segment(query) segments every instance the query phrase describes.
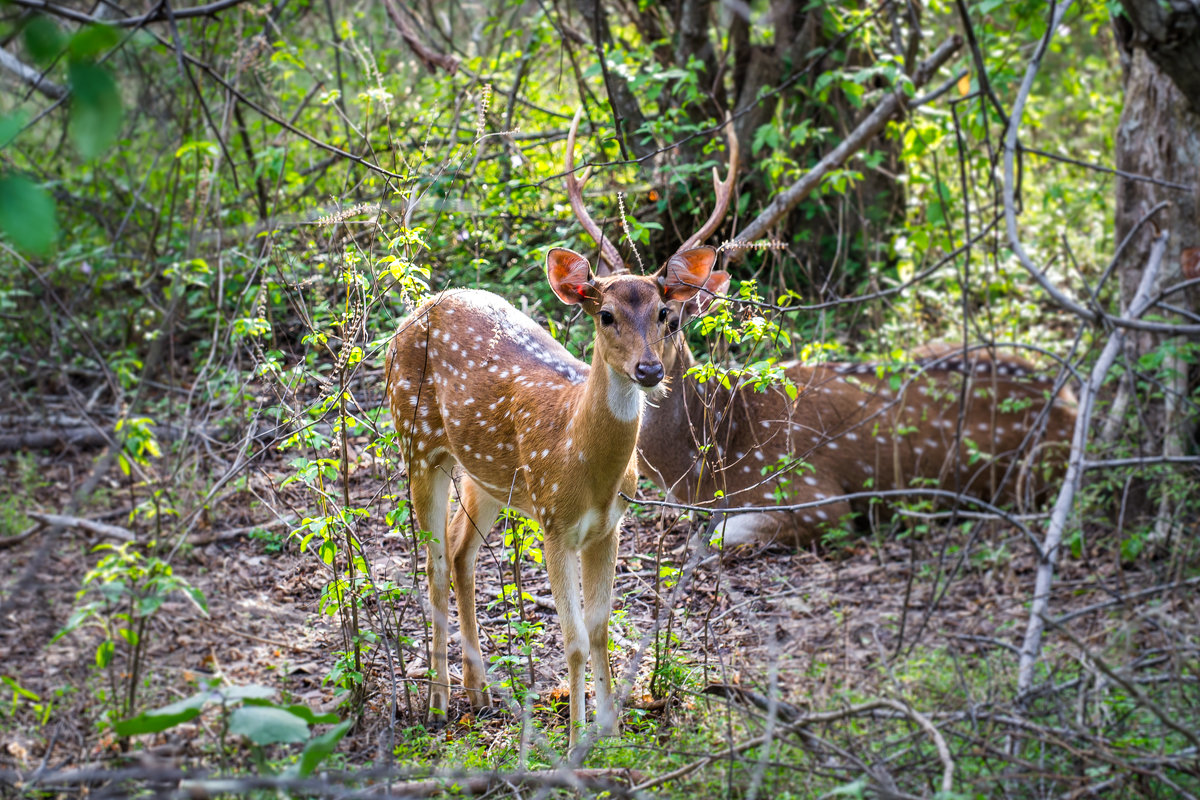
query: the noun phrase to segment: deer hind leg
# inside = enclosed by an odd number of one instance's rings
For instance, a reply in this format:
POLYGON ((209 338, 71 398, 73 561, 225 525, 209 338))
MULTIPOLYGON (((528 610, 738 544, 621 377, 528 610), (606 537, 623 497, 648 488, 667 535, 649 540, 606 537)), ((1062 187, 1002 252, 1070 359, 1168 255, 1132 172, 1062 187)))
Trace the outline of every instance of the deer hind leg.
POLYGON ((584 618, 587 630, 594 679, 597 710, 597 721, 602 733, 614 732, 617 725, 612 694, 611 673, 608 649, 609 631, 608 627, 611 615, 615 560, 619 538, 619 526, 607 536, 585 547, 581 554, 584 603, 584 618))
POLYGON ((562 542, 564 531, 546 530, 544 536, 544 549, 548 574, 562 632, 568 672, 570 715, 569 746, 574 749, 578 735, 585 723, 585 672, 588 655, 584 614, 580 597, 580 577, 578 553, 562 542))
POLYGON ((476 613, 475 570, 478 553, 498 515, 502 505, 473 482, 469 476, 464 476, 461 483, 460 505, 451 523, 449 532, 450 554, 461 632, 463 664, 463 682, 472 706, 476 708, 490 707, 490 699, 484 688, 486 672, 480 646, 476 613))
POLYGON ((448 468, 433 465, 421 467, 410 467, 410 484, 416 521, 420 530, 428 532, 426 565, 433 630, 432 661, 430 679, 430 720, 435 723, 444 721, 448 706, 449 682, 447 645, 449 581, 446 540, 446 524, 450 479, 448 468))

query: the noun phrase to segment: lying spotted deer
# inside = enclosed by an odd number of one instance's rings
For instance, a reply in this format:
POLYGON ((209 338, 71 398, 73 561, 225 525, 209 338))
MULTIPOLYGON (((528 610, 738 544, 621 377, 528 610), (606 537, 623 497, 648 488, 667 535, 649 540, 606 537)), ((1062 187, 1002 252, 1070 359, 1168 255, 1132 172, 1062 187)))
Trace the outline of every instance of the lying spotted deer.
MULTIPOLYGON (((844 525, 852 514, 862 520, 887 509, 872 505, 870 493, 924 487, 960 492, 991 502, 1027 504, 1042 500, 1054 476, 1062 473, 1075 415, 1069 394, 1063 391, 1050 406, 1040 436, 1031 435, 1055 385, 1027 361, 1008 355, 991 359, 977 352, 964 361, 961 347, 896 367, 868 364, 831 363, 812 366, 791 362, 781 366, 796 392, 794 399, 779 385, 760 393, 745 385, 700 384, 685 375, 696 362, 686 343, 678 342, 664 357, 671 394, 646 411, 639 447, 644 470, 674 500, 712 506, 719 491, 727 507, 764 506, 764 511, 731 516, 724 525, 724 544, 774 541, 803 546, 844 525), (771 511, 770 505, 816 502, 856 494, 797 511, 771 511)), ((688 311, 703 313, 704 307, 673 309, 670 322, 674 328, 688 311)), ((720 294, 728 285, 728 275, 720 274, 707 288, 720 294)))
MULTIPOLYGON (((870 364, 782 365, 796 392, 794 399, 780 386, 761 393, 741 384, 728 390, 713 380, 702 385, 686 374, 697 362, 682 337, 675 337, 664 356, 669 395, 647 405, 638 445, 643 472, 675 501, 709 506, 762 506, 764 511, 730 516, 723 531, 725 544, 773 541, 805 546, 852 514, 876 513, 869 499, 837 500, 801 511, 771 511, 771 505, 816 502, 851 494, 929 486, 1006 502, 1039 497, 1047 489, 1046 471, 1060 471, 1075 419, 1069 395, 1063 391, 1045 411, 1054 385, 1026 361, 1010 356, 960 358, 962 350, 932 348, 912 364, 895 372, 870 364), (1044 410, 1043 437, 1030 433, 1044 410)), ((583 205, 581 188, 572 176, 573 152, 568 145, 566 190, 583 229, 599 244, 603 266, 618 274, 628 271, 616 247, 606 239, 583 205)), ((714 169, 715 209, 706 223, 682 247, 695 248, 716 230, 728 208, 737 171, 738 142, 730 132, 728 174, 722 182, 714 169)), ((672 305, 667 326, 673 334, 689 316, 707 313, 714 296, 727 294, 730 275, 715 269, 696 298, 672 305)))
POLYGON ((464 683, 473 706, 488 706, 476 619, 474 573, 477 552, 503 506, 514 509, 542 524, 548 575, 563 634, 568 671, 572 748, 585 718, 585 669, 590 652, 594 674, 598 721, 605 730, 615 725, 608 659, 608 625, 620 520, 636 485, 636 445, 644 398, 657 390, 664 375, 662 357, 669 303, 687 302, 706 281, 717 254, 705 246, 676 254, 653 276, 620 275, 597 278, 582 255, 558 247, 548 252, 545 272, 553 292, 563 303, 580 306, 596 323, 592 366, 582 363, 525 315, 494 294, 476 290, 449 290, 420 305, 401 325, 387 353, 387 395, 408 472, 413 508, 419 528, 428 532, 427 569, 433 625, 431 715, 444 715, 448 705, 447 627, 450 575, 453 571, 462 634, 464 683), (460 467, 459 509, 446 530, 451 473, 460 467))

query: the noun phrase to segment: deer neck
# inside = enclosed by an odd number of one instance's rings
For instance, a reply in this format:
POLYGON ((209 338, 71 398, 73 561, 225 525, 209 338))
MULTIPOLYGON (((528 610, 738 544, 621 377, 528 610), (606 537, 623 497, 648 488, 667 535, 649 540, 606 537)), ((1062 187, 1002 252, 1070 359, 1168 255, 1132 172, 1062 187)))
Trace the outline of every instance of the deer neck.
POLYGON ((569 437, 575 441, 577 454, 571 461, 585 465, 590 479, 608 484, 607 478, 618 480, 623 477, 633 456, 642 415, 644 393, 638 386, 597 357, 584 383, 576 387, 577 396, 570 406, 569 437), (601 476, 600 472, 612 472, 601 476))
POLYGON ((584 383, 578 387, 579 401, 572 405, 571 426, 577 429, 603 431, 615 428, 629 429, 636 433, 642 416, 644 394, 636 384, 597 357, 584 383))

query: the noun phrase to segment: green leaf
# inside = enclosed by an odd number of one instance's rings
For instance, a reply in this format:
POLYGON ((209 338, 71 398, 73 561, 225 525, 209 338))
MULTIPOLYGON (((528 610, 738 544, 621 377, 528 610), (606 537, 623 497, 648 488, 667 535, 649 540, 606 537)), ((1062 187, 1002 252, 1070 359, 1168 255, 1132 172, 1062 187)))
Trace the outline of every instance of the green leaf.
POLYGON ((97 648, 95 658, 95 663, 98 668, 103 669, 107 667, 111 660, 115 651, 115 643, 111 640, 104 640, 97 648))
POLYGON ((287 772, 301 778, 310 776, 318 765, 334 751, 338 743, 352 726, 353 720, 345 720, 327 732, 311 740, 304 748, 297 763, 290 767, 287 772))
POLYGON ((305 705, 299 704, 292 704, 283 708, 288 711, 302 718, 310 725, 321 724, 331 724, 339 722, 339 718, 337 714, 331 712, 322 714, 317 713, 305 705))
POLYGON ((4 147, 8 144, 21 132, 26 122, 27 115, 22 112, 17 112, 9 116, 0 118, 0 148, 4 147))
POLYGON ((201 157, 208 155, 215 156, 219 151, 216 144, 208 141, 199 140, 185 143, 176 150, 175 155, 177 159, 181 158, 189 153, 195 152, 201 157))
POLYGON ((117 45, 120 40, 120 35, 116 28, 105 25, 90 25, 83 28, 73 35, 68 44, 72 58, 78 60, 89 60, 103 54, 117 45))
POLYGON ((245 705, 234 710, 230 717, 229 732, 246 737, 255 744, 262 745, 284 742, 302 742, 308 740, 308 723, 300 717, 282 708, 271 706, 245 705))
POLYGON ((40 700, 40 696, 18 684, 15 680, 8 676, 0 676, 0 681, 11 688, 15 695, 24 697, 35 701, 40 700))
POLYGON ((63 37, 60 30, 56 24, 48 18, 39 16, 31 20, 24 28, 23 32, 26 49, 33 60, 40 66, 47 66, 63 49, 63 37))
POLYGON ((61 630, 57 633, 51 641, 53 643, 80 627, 84 621, 93 615, 94 609, 90 604, 73 611, 67 622, 61 630))
POLYGON ((161 708, 147 711, 134 717, 116 722, 114 729, 118 736, 128 736, 159 732, 191 720, 200 714, 204 706, 218 697, 214 692, 206 690, 161 708))
POLYGON ((190 586, 184 586, 184 591, 189 595, 195 604, 207 613, 208 609, 206 597, 201 589, 190 586))
POLYGON ((151 616, 159 610, 165 600, 165 596, 160 594, 153 594, 139 599, 138 604, 138 615, 144 617, 151 616))
POLYGON ((0 176, 0 232, 8 236, 19 249, 38 255, 47 255, 58 237, 58 230, 54 203, 48 194, 29 180, 15 175, 0 176))
POLYGON ((72 94, 69 131, 76 146, 84 157, 90 159, 99 155, 114 141, 122 126, 123 112, 120 94, 114 80, 107 70, 95 64, 84 62, 77 62, 70 65, 69 78, 72 94))

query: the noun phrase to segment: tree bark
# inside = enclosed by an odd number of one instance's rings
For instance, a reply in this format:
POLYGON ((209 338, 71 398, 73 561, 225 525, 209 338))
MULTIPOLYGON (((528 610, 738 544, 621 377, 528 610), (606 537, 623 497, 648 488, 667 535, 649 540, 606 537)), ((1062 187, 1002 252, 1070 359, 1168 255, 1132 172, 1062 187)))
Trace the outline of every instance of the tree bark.
MULTIPOLYGON (((1158 287, 1168 287, 1183 280, 1183 265, 1200 254, 1200 126, 1200 116, 1171 76, 1175 70, 1165 70, 1161 64, 1170 47, 1151 50, 1147 44, 1156 37, 1127 27, 1127 64, 1124 107, 1118 128, 1116 162, 1118 170, 1193 186, 1189 192, 1148 182, 1118 178, 1115 219, 1116 241, 1121 242, 1156 205, 1165 201, 1169 204, 1136 233, 1117 261, 1123 313, 1127 309, 1140 280, 1156 230, 1166 229, 1170 235, 1158 287)), ((1163 347, 1167 356, 1149 384, 1163 389, 1152 397, 1132 398, 1137 407, 1124 415, 1125 428, 1137 423, 1134 439, 1140 455, 1181 455, 1195 438, 1197 411, 1185 398, 1196 385, 1196 375, 1188 375, 1189 367, 1178 349, 1183 340, 1145 331, 1128 331, 1125 352, 1129 364, 1137 366, 1140 358, 1163 347)), ((1160 475, 1133 491, 1126 506, 1136 521, 1155 519, 1159 534, 1169 530, 1171 512, 1165 503, 1166 492, 1156 497, 1152 487, 1162 483, 1160 475)), ((1194 312, 1200 309, 1200 292, 1193 288, 1167 298, 1167 303, 1194 312)), ((1182 61, 1200 57, 1200 39, 1182 61)), ((1124 382, 1120 392, 1135 392, 1136 380, 1124 382)), ((1130 397, 1119 397, 1115 407, 1121 407, 1130 397)), ((1142 4, 1125 2, 1127 10, 1142 4)))
POLYGON ((1132 25, 1132 45, 1145 53, 1171 80, 1194 112, 1200 113, 1200 5, 1192 0, 1122 0, 1122 5, 1132 25))

